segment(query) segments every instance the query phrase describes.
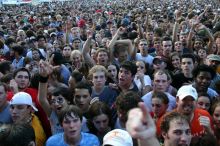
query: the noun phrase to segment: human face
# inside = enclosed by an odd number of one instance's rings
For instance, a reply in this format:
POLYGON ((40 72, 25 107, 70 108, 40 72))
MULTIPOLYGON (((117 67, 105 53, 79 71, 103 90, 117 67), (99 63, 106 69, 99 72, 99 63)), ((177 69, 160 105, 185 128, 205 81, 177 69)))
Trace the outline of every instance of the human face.
POLYGON ((171 52, 172 52, 172 42, 170 41, 163 41, 162 44, 162 48, 163 46, 162 51, 163 49, 163 54, 165 57, 169 57, 171 52))
POLYGON ((36 51, 32 51, 32 56, 33 60, 39 60, 40 59, 40 55, 38 51, 34 50, 36 51))
POLYGON ((116 79, 117 77, 117 70, 115 65, 109 65, 108 67, 108 71, 113 79, 116 79))
POLYGON ((74 101, 75 103, 82 111, 84 113, 88 111, 91 99, 90 93, 89 93, 88 89, 79 89, 75 88, 74 101))
POLYGON ((123 87, 127 87, 128 86, 129 88, 132 83, 133 79, 132 75, 130 71, 124 68, 120 68, 118 76, 119 80, 119 85, 123 87))
POLYGON ((216 107, 214 110, 213 115, 213 122, 217 128, 220 128, 220 105, 219 105, 217 106, 216 107))
POLYGON ((199 49, 198 52, 198 54, 201 59, 205 59, 207 55, 205 50, 203 49, 199 49))
POLYGON ((40 38, 38 41, 38 47, 40 48, 44 48, 45 46, 45 39, 44 38, 40 38))
POLYGON ((164 70, 166 67, 166 63, 164 61, 160 60, 156 61, 153 63, 153 68, 155 71, 160 70, 164 70))
POLYGON ((165 92, 168 86, 168 82, 167 75, 165 74, 155 74, 154 78, 153 85, 154 90, 158 91, 165 92))
POLYGON ((190 58, 182 58, 181 63, 181 68, 183 72, 183 73, 188 74, 192 74, 192 71, 194 67, 193 60, 190 58))
POLYGON ((174 68, 180 69, 180 57, 176 55, 171 58, 172 64, 174 68))
POLYGON ((58 115, 61 111, 62 110, 68 105, 68 104, 66 100, 62 95, 57 95, 59 96, 52 96, 50 101, 52 108, 53 110, 54 108, 54 110, 58 115))
POLYGON ((181 41, 177 41, 176 43, 175 41, 175 48, 174 48, 176 52, 181 53, 182 53, 183 49, 183 46, 181 41))
POLYGON ((93 74, 92 81, 95 88, 99 88, 99 89, 104 87, 106 81, 105 72, 103 71, 98 71, 94 73, 93 74))
POLYGON ((210 103, 210 99, 208 97, 204 96, 200 96, 197 101, 197 108, 202 109, 208 111, 209 111, 210 106, 211 104, 210 103))
POLYGON ((101 65, 106 66, 106 65, 108 61, 108 56, 107 52, 101 51, 100 51, 97 56, 97 64, 101 65))
POLYGON ((144 62, 140 61, 138 61, 137 63, 136 61, 137 71, 137 72, 142 73, 144 74, 146 71, 145 65, 144 62))
POLYGON ((163 134, 165 146, 189 146, 191 141, 192 136, 191 133, 189 125, 186 121, 178 119, 172 119, 174 120, 170 121, 169 126, 170 127, 167 133, 165 134, 163 134))
POLYGON ((186 43, 187 35, 182 35, 184 34, 180 35, 180 40, 182 43, 186 43))
POLYGON ((211 76, 211 74, 209 72, 201 71, 196 77, 195 81, 196 85, 195 83, 197 91, 205 91, 205 92, 207 91, 212 79, 211 76))
POLYGON ((158 53, 161 49, 161 42, 159 41, 154 41, 154 47, 158 53))
POLYGON ((5 107, 7 103, 7 101, 6 94, 4 86, 0 86, 0 111, 4 110, 2 109, 5 108, 5 107))
POLYGON ((109 129, 109 125, 108 127, 109 121, 109 119, 107 115, 106 114, 102 114, 97 116, 96 115, 93 119, 93 121, 92 121, 96 129, 101 133, 106 133, 109 129))
POLYGON ((128 56, 128 52, 126 51, 122 52, 119 52, 118 57, 118 61, 121 62, 126 61, 128 56))
POLYGON ((73 48, 77 50, 81 49, 80 48, 80 44, 81 44, 80 40, 75 40, 73 43, 73 48))
POLYGON ((97 50, 96 49, 92 49, 91 52, 91 56, 94 61, 96 60, 96 54, 97 50))
POLYGON ((148 41, 152 41, 154 36, 153 32, 147 32, 147 39, 148 41))
POLYGON ((217 38, 215 42, 217 46, 218 49, 220 49, 220 38, 217 38))
POLYGON ((195 41, 194 46, 195 50, 200 50, 198 49, 203 48, 202 43, 201 41, 195 41))
POLYGON ((81 122, 80 118, 78 117, 73 113, 69 114, 71 115, 66 115, 63 120, 62 123, 62 125, 64 132, 65 139, 68 141, 79 141, 81 136, 80 134, 81 130, 82 123, 81 122))
POLYGON ((159 118, 160 117, 164 114, 165 114, 168 106, 165 104, 163 102, 160 98, 152 98, 152 112, 153 112, 155 116, 159 118))
POLYGON ((20 73, 19 71, 15 77, 15 80, 17 84, 19 89, 22 90, 28 87, 29 85, 29 74, 25 71, 20 71, 20 73))
POLYGON ((69 88, 74 90, 76 84, 75 77, 74 79, 71 75, 68 81, 69 88))
POLYGON ((63 56, 65 57, 69 57, 71 53, 71 48, 68 46, 67 46, 63 48, 63 56))
POLYGON ((31 119, 31 112, 32 108, 30 106, 23 104, 20 105, 16 104, 14 105, 10 105, 10 112, 12 119, 13 123, 17 123, 15 124, 22 123, 26 123, 29 119, 30 117, 31 119))
POLYGON ((194 98, 193 100, 193 97, 189 96, 187 96, 182 100, 177 100, 177 111, 181 113, 182 114, 187 115, 185 116, 190 116, 193 112, 195 108, 195 104, 196 105, 194 98))
POLYGON ((146 56, 148 53, 148 46, 146 41, 141 41, 139 44, 139 49, 142 56, 146 56))
POLYGON ((72 64, 76 67, 78 67, 81 63, 81 54, 76 53, 72 56, 71 61, 72 59, 72 64))

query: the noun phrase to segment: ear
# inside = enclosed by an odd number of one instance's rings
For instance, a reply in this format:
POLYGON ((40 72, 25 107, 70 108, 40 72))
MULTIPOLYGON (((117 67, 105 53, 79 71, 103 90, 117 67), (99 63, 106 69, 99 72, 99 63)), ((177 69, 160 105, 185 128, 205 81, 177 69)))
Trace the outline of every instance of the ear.
POLYGON ((164 139, 167 137, 167 133, 163 132, 161 134, 164 139))

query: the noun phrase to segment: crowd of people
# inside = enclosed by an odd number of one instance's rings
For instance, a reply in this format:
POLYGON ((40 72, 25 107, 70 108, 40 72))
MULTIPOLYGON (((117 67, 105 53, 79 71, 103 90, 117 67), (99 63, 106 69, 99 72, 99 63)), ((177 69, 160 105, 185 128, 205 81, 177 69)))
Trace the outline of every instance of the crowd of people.
POLYGON ((99 1, 83 0, 75 0, 67 2, 53 2, 36 5, 23 5, 1 6, 0 11, 0 146, 79 146, 169 146, 202 146, 206 145, 215 146, 220 145, 220 6, 218 0, 167 0, 127 1, 121 0, 113 1, 103 0, 99 1))

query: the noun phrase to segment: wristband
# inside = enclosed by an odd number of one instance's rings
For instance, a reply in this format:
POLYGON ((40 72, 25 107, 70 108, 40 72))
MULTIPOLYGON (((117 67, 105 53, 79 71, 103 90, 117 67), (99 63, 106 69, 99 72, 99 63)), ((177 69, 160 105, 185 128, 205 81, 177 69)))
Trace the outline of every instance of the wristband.
POLYGON ((45 77, 41 76, 40 75, 39 82, 43 83, 47 83, 49 76, 45 77))

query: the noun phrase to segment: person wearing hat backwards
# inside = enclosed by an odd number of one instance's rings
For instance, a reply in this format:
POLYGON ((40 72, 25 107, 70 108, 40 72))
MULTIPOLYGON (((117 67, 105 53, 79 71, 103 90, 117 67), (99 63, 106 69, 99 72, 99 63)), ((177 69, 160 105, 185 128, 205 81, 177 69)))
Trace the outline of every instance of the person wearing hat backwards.
POLYGON ((10 105, 10 113, 12 118, 13 124, 28 124, 28 123, 33 127, 35 134, 36 138, 36 146, 42 146, 45 144, 46 140, 46 135, 44 131, 40 121, 36 115, 35 116, 34 111, 38 111, 38 110, 33 104, 31 96, 27 93, 23 92, 17 92, 12 98, 9 103, 10 105))

